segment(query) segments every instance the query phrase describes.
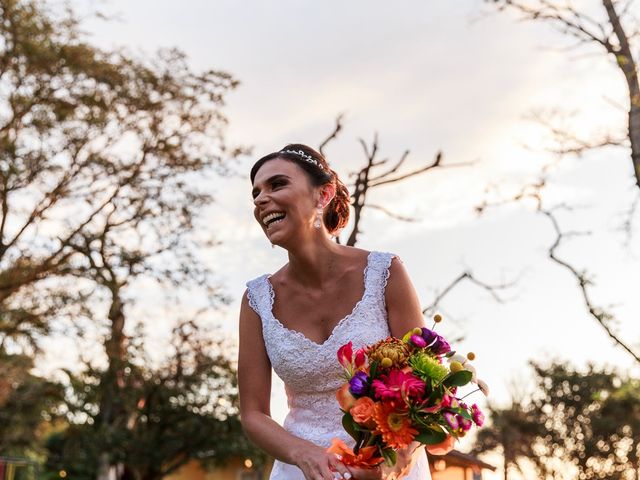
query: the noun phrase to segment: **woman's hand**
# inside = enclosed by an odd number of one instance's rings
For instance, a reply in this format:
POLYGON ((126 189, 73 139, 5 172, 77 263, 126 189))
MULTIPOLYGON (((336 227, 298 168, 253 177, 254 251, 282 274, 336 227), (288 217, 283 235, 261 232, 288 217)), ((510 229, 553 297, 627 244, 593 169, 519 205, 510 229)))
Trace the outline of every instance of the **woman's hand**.
POLYGON ((384 478, 383 467, 379 466, 372 468, 362 468, 350 466, 348 468, 352 475, 355 480, 381 480, 384 478))
POLYGON ((304 475, 307 480, 336 480, 336 478, 343 478, 348 479, 352 478, 352 474, 340 460, 336 454, 328 453, 324 448, 311 444, 297 452, 294 457, 296 458, 296 466, 301 469, 304 475))
POLYGON ((397 451, 397 460, 395 465, 390 467, 383 463, 376 468, 366 468, 348 467, 355 480, 401 480, 410 472, 422 451, 423 445, 418 442, 414 442, 407 447, 397 451))

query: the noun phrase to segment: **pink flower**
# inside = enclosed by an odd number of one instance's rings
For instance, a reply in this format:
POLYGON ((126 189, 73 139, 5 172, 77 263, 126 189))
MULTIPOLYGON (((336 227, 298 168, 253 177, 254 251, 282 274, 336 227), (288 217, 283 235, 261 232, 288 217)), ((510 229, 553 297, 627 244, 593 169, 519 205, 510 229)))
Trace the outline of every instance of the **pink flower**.
POLYGON ((457 419, 461 430, 466 432, 466 431, 470 430, 473 424, 473 422, 463 416, 459 415, 457 415, 457 419))
POLYGON ((473 421, 479 428, 483 425, 485 418, 484 414, 482 412, 476 404, 473 404, 471 408, 473 421))
POLYGON ((458 430, 459 426, 460 426, 456 415, 450 412, 444 412, 443 416, 445 420, 451 429, 451 430, 455 431, 458 430))
POLYGON ((372 384, 377 398, 384 400, 402 400, 405 395, 411 398, 415 398, 420 397, 424 394, 425 384, 421 379, 417 378, 410 373, 395 369, 390 371, 388 375, 383 375, 378 379, 374 380, 372 384))

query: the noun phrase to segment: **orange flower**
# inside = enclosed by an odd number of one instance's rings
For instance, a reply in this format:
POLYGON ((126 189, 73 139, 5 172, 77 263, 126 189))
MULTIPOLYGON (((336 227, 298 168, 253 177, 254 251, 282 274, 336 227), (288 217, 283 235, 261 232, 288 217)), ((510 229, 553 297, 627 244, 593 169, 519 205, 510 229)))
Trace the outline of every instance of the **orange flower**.
POLYGON ((449 434, 446 439, 438 444, 426 445, 427 452, 433 455, 444 455, 448 453, 453 449, 455 442, 455 438, 449 434))
POLYGON ((373 428, 375 427, 375 422, 373 422, 374 408, 375 403, 371 398, 367 397, 362 397, 357 399, 354 406, 351 408, 350 412, 353 418, 357 423, 373 428))
POLYGON ((363 468, 372 468, 378 465, 384 461, 383 457, 375 456, 377 450, 377 446, 370 446, 361 448, 357 455, 341 440, 337 438, 333 438, 331 446, 327 450, 329 453, 333 453, 339 455, 343 464, 347 466, 351 466, 363 468))
POLYGON ((409 445, 413 440, 418 431, 411 427, 410 419, 404 414, 398 411, 392 402, 379 402, 374 405, 374 419, 377 425, 376 433, 381 434, 383 439, 388 446, 395 449, 403 448, 409 445))
POLYGON ((340 389, 336 391, 336 397, 340 406, 343 411, 347 412, 356 404, 356 400, 354 396, 350 393, 349 388, 350 387, 349 383, 345 383, 340 389))

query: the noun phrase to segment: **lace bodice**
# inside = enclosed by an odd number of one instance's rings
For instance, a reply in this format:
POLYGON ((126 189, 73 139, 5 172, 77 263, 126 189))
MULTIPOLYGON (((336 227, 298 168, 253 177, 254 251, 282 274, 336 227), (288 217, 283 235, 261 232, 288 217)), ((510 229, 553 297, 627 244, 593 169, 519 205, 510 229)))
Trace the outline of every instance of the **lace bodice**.
MULTIPOLYGON (((339 321, 326 341, 320 344, 313 341, 300 332, 285 327, 273 314, 274 291, 269 279, 270 275, 266 274, 247 282, 249 304, 261 318, 263 336, 267 353, 275 372, 284 381, 289 410, 283 425, 286 430, 319 446, 328 447, 334 437, 340 438, 353 447, 354 441, 343 429, 341 423, 342 414, 334 394, 344 381, 336 354, 339 347, 351 341, 354 350, 388 337, 390 333, 388 326, 384 292, 389 274, 389 267, 394 254, 374 251, 369 253, 364 274, 364 294, 354 307, 351 313, 339 321)), ((305 477, 297 467, 275 461, 271 476, 273 480, 301 480, 305 477)), ((424 479, 429 477, 425 456, 424 461, 418 463, 407 478, 424 479)))

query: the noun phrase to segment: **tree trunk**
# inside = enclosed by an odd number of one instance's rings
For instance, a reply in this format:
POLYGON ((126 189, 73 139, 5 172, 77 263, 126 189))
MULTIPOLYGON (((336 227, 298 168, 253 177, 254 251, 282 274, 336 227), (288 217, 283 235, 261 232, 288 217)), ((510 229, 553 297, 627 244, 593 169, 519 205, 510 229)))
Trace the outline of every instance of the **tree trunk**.
POLYGON ((608 17, 614 33, 619 43, 619 51, 614 51, 608 47, 609 51, 615 55, 618 66, 623 72, 628 87, 630 104, 628 118, 628 129, 632 152, 631 154, 636 180, 636 184, 640 189, 640 86, 638 80, 638 73, 637 68, 626 33, 623 28, 619 17, 614 7, 612 0, 603 0, 603 4, 607 12, 608 17))
MULTIPOLYGON (((107 371, 102 380, 104 394, 100 401, 101 431, 105 435, 105 439, 109 449, 111 448, 111 439, 119 427, 126 423, 126 413, 122 400, 122 391, 125 387, 124 366, 126 359, 126 339, 124 333, 125 318, 123 308, 124 307, 119 295, 119 287, 115 283, 110 286, 112 300, 108 317, 111 323, 110 328, 111 334, 105 345, 108 363, 107 371)), ((97 480, 117 480, 117 468, 111 456, 111 452, 107 450, 101 454, 98 464, 97 475, 97 480)))

